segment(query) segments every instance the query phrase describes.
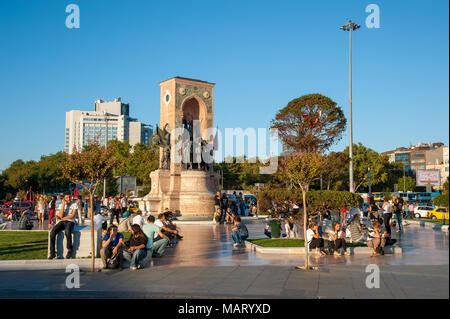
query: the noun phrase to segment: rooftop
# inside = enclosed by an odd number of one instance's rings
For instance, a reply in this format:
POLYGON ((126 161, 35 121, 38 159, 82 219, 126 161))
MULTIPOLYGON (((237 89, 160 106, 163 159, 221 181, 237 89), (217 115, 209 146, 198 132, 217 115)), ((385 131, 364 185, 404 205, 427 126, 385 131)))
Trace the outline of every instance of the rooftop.
POLYGON ((205 81, 197 79, 190 78, 184 77, 177 76, 170 78, 164 81, 159 82, 162 83, 168 81, 172 79, 178 79, 191 81, 204 83, 211 84, 216 84, 214 83, 205 81))

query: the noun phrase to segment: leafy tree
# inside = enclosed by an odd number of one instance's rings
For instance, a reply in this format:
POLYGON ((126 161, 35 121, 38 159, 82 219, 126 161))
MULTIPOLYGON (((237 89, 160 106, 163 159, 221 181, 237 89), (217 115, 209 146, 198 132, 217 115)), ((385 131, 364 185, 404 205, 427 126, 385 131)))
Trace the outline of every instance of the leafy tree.
POLYGON ((345 129, 346 121, 343 111, 334 101, 327 97, 320 94, 309 94, 292 100, 282 109, 277 113, 270 127, 278 129, 278 133, 285 146, 292 151, 300 152, 323 152, 340 139, 345 129))
POLYGON ((63 152, 58 152, 58 153, 46 156, 42 156, 39 162, 36 163, 37 169, 37 178, 39 183, 39 187, 38 189, 42 192, 60 192, 68 188, 70 182, 66 179, 61 178, 62 172, 59 166, 63 161, 65 156, 63 152))
POLYGON ((118 161, 115 155, 116 150, 114 146, 110 146, 106 148, 102 147, 98 143, 94 143, 86 146, 80 151, 75 148, 72 154, 64 154, 64 159, 60 165, 63 177, 76 184, 80 184, 89 195, 89 213, 91 220, 91 246, 92 256, 91 271, 94 272, 95 258, 94 235, 94 225, 93 202, 94 195, 99 184, 105 177, 112 177, 113 169, 118 166, 118 161))
POLYGON ((327 190, 330 190, 330 186, 334 183, 338 187, 338 183, 339 179, 346 179, 345 173, 349 162, 349 157, 345 153, 339 152, 332 152, 326 156, 326 160, 324 164, 323 171, 323 180, 327 186, 327 190))
POLYGON ((137 176, 137 183, 140 185, 150 185, 150 173, 155 170, 159 168, 159 147, 153 143, 149 146, 144 144, 136 144, 133 148, 133 152, 130 154, 128 168, 128 176, 137 176))
POLYGON ((449 182, 447 177, 447 181, 446 181, 443 186, 443 190, 442 194, 435 197, 434 198, 433 200, 435 205, 440 206, 449 207, 449 182))
MULTIPOLYGON (((292 155, 288 155, 282 160, 280 173, 290 181, 294 189, 300 189, 302 193, 303 209, 303 235, 306 243, 307 241, 306 235, 308 218, 306 198, 311 182, 319 178, 323 170, 323 165, 326 158, 320 153, 317 152, 313 153, 305 152, 303 153, 295 153, 292 155)), ((305 269, 309 269, 309 249, 305 243, 305 269)))
MULTIPOLYGON (((366 147, 360 143, 353 145, 354 178, 355 184, 355 191, 356 193, 361 186, 368 187, 368 170, 369 166, 371 170, 371 181, 372 185, 386 182, 388 179, 388 173, 389 165, 388 156, 382 155, 371 149, 366 147)), ((344 152, 348 157, 349 151, 349 147, 347 147, 344 152)))
MULTIPOLYGON (((106 178, 106 189, 105 196, 115 196, 118 192, 118 187, 117 180, 112 176, 110 176, 106 178)), ((96 195, 100 197, 104 196, 103 195, 104 179, 100 181, 96 191, 96 195)))
POLYGON ((416 187, 416 183, 415 179, 410 176, 407 176, 403 177, 399 177, 397 181, 399 191, 414 191, 415 185, 416 187))
POLYGON ((267 183, 274 177, 271 175, 262 175, 259 173, 259 169, 262 163, 258 158, 253 160, 256 163, 253 163, 245 157, 229 157, 223 162, 215 164, 214 168, 216 172, 223 173, 223 185, 224 189, 234 189, 253 190, 255 183, 267 183))

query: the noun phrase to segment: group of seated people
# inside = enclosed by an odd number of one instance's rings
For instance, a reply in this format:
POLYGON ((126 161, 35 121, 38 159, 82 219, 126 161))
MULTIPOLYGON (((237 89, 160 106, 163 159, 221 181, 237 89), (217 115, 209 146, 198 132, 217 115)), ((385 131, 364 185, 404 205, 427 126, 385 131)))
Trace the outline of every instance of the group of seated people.
MULTIPOLYGON (((391 245, 397 240, 391 238, 391 235, 388 230, 383 227, 383 224, 376 220, 371 220, 371 227, 365 227, 361 222, 359 214, 355 214, 349 222, 344 226, 349 228, 351 241, 354 242, 366 243, 372 250, 372 256, 384 255, 384 246, 391 245)), ((332 224, 332 228, 328 233, 327 249, 324 246, 324 242, 317 222, 313 221, 309 223, 306 236, 309 249, 315 249, 317 255, 321 255, 332 254, 336 255, 349 254, 346 249, 346 229, 341 229, 341 224, 335 220, 332 224)))
POLYGON ((134 217, 130 227, 131 235, 130 239, 124 243, 124 237, 122 233, 118 231, 118 226, 114 224, 110 224, 104 235, 100 253, 103 264, 103 269, 107 269, 122 268, 124 259, 130 263, 130 269, 135 270, 143 268, 143 262, 149 254, 154 258, 162 257, 167 247, 175 245, 179 239, 183 238, 180 234, 175 223, 173 223, 173 215, 167 208, 164 213, 159 214, 157 219, 150 214, 145 221, 140 212, 134 217))
POLYGON ((282 233, 283 229, 281 219, 278 218, 269 220, 266 225, 264 232, 265 235, 270 238, 300 238, 297 223, 293 218, 294 217, 290 216, 283 219, 284 225, 284 229, 285 233, 282 233))

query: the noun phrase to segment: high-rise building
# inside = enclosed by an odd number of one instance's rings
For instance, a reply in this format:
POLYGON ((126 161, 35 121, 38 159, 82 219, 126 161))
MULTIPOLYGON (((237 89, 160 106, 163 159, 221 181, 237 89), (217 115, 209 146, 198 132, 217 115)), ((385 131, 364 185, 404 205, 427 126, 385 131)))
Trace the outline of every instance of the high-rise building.
POLYGON ((150 138, 153 132, 151 125, 141 123, 137 119, 129 117, 129 103, 123 103, 120 97, 110 102, 105 102, 101 100, 95 101, 94 110, 90 111, 72 110, 66 113, 65 148, 65 152, 72 153, 74 147, 79 150, 85 145, 95 141, 104 146, 109 141, 115 139, 121 141, 128 140, 131 146, 141 143, 150 144, 150 138))

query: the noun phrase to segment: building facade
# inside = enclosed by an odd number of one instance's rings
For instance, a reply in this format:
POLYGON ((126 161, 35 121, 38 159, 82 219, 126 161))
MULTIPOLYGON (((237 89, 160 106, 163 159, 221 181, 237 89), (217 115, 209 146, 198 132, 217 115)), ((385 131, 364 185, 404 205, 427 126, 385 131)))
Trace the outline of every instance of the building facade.
POLYGON ((414 176, 418 170, 423 170, 440 169, 441 185, 446 181, 449 175, 449 147, 440 142, 438 143, 418 143, 417 145, 413 145, 408 148, 400 147, 393 150, 382 153, 388 156, 390 162, 402 162, 405 166, 405 171, 410 173, 414 176))
POLYGON ((93 142, 97 142, 103 146, 109 141, 115 139, 119 141, 123 141, 128 140, 131 146, 141 143, 150 145, 150 138, 153 133, 151 125, 141 123, 137 119, 129 117, 129 104, 121 102, 121 98, 117 98, 111 102, 105 102, 101 100, 95 101, 94 110, 90 111, 72 110, 66 113, 65 140, 65 152, 72 153, 74 148, 80 150, 83 146, 93 142))
POLYGON ((443 146, 436 149, 428 151, 426 154, 426 169, 429 170, 433 169, 440 170, 441 187, 447 180, 449 176, 449 146, 443 146))

